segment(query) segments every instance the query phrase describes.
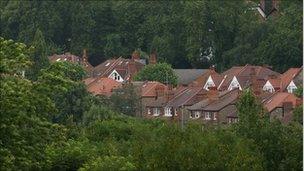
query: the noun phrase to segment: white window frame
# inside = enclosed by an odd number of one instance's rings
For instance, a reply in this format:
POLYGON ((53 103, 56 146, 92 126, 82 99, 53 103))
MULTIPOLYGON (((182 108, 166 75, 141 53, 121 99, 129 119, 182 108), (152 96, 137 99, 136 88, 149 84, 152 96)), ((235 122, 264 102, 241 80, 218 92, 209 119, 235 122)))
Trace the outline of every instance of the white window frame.
POLYGON ((209 91, 209 87, 215 87, 215 84, 211 76, 212 75, 210 75, 207 80, 204 86, 204 89, 209 91))
POLYGON ((273 93, 275 91, 273 86, 272 85, 269 81, 270 80, 268 80, 263 87, 264 92, 265 91, 269 91, 267 92, 273 93))
POLYGON ((147 108, 147 111, 148 115, 151 115, 151 109, 149 108, 147 108))
POLYGON ((159 116, 160 114, 160 109, 158 108, 153 108, 153 116, 159 116))
POLYGON ((165 107, 165 115, 163 116, 168 116, 168 117, 172 116, 171 111, 171 107, 165 107))
POLYGON ((234 76, 228 88, 229 91, 233 90, 235 88, 239 88, 239 90, 243 90, 242 89, 236 77, 234 76))
POLYGON ((206 112, 205 115, 205 120, 211 120, 211 112, 206 112), (208 116, 208 117, 207 118, 207 116, 208 116))
POLYGON ((213 116, 213 120, 217 120, 217 113, 214 113, 213 116))
POLYGON ((109 79, 110 78, 118 82, 123 82, 124 81, 117 71, 115 70, 113 70, 111 74, 109 75, 109 79))
POLYGON ((293 81, 294 80, 292 80, 287 87, 288 94, 289 93, 293 93, 297 88, 297 87, 293 81))

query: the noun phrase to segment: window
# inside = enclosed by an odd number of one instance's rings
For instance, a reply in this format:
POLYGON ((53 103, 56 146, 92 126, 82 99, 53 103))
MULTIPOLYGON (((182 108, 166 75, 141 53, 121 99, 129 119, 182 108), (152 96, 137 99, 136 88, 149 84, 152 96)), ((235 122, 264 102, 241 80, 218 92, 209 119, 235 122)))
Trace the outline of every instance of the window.
POLYGON ((229 118, 231 117, 227 118, 228 119, 228 123, 237 123, 238 122, 238 118, 229 118))
POLYGON ((288 93, 292 93, 298 88, 291 86, 290 86, 287 88, 288 92, 288 93))
POLYGON ((201 114, 200 111, 195 111, 194 113, 194 117, 197 118, 199 118, 201 114))
POLYGON ((177 116, 178 114, 177 113, 177 109, 175 107, 174 111, 174 115, 177 116))
POLYGON ((160 114, 160 109, 158 108, 153 108, 153 115, 155 116, 159 116, 160 114))
POLYGON ((205 120, 210 120, 211 118, 211 113, 210 112, 206 112, 205 115, 205 120))
POLYGON ((147 108, 147 111, 148 115, 151 115, 151 109, 149 108, 147 108))
POLYGON ((172 116, 171 112, 171 108, 170 107, 166 107, 165 110, 165 116, 172 116))
POLYGON ((218 114, 214 113, 213 118, 213 120, 217 120, 217 115, 218 114))

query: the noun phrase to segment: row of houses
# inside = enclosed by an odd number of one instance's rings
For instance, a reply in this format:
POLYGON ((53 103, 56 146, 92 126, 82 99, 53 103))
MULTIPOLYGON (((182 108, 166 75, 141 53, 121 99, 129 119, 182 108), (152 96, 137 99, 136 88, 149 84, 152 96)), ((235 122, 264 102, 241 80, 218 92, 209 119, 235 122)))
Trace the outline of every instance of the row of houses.
POLYGON ((250 87, 272 118, 277 118, 286 123, 292 119, 292 110, 297 106, 302 104, 302 99, 297 97, 293 94, 296 89, 302 86, 303 68, 292 68, 281 74, 272 70, 270 66, 256 66, 247 64, 243 66, 235 66, 221 73, 216 73, 215 68, 203 69, 174 69, 175 74, 178 76, 178 86, 174 87, 153 81, 137 82, 139 81, 132 81, 134 75, 142 69, 146 65, 154 65, 157 61, 157 56, 155 52, 151 54, 148 61, 141 59, 138 51, 133 52, 130 59, 126 59, 121 57, 114 59, 110 59, 94 67, 88 63, 88 58, 84 49, 83 57, 71 57, 71 54, 58 55, 50 57, 50 61, 65 61, 76 62, 84 66, 88 73, 88 77, 83 81, 87 86, 88 91, 95 95, 111 96, 115 89, 122 89, 127 85, 131 85, 135 87, 140 98, 142 107, 138 115, 147 118, 166 118, 176 120, 219 123, 224 124, 238 122, 238 115, 236 105, 242 91, 250 87))

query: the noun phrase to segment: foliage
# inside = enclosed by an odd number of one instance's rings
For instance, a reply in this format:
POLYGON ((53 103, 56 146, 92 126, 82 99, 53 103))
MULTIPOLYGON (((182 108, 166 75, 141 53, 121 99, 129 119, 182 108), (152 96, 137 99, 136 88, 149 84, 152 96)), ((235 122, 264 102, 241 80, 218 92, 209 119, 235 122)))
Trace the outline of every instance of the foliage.
POLYGON ((91 162, 85 164, 84 167, 79 169, 81 171, 88 171, 92 170, 97 171, 125 171, 136 170, 134 165, 130 162, 128 158, 120 156, 106 156, 102 158, 98 157, 96 160, 90 161, 91 162))
POLYGON ((166 63, 159 63, 152 65, 148 65, 144 67, 141 71, 137 73, 134 79, 140 81, 158 81, 162 83, 167 84, 177 85, 177 77, 174 72, 170 65, 166 63))
POLYGON ((45 152, 44 150, 49 143, 56 142, 60 143, 66 139, 66 131, 64 126, 48 122, 56 110, 55 106, 49 97, 44 94, 39 93, 36 88, 34 83, 13 73, 15 71, 25 66, 30 62, 25 54, 28 50, 24 44, 15 43, 12 41, 1 40, 1 52, 8 52, 0 58, 7 62, 2 63, 1 77, 0 92, 1 96, 0 101, 0 161, 0 170, 41 170, 45 165, 45 152), (12 67, 17 67, 13 69, 12 67))
POLYGON ((30 57, 29 56, 31 52, 31 49, 26 46, 25 44, 21 43, 17 43, 12 40, 5 40, 4 38, 0 37, 0 73, 15 74, 19 74, 31 65, 30 57))
POLYGON ((68 123, 68 120, 72 120, 72 122, 80 122, 83 114, 85 110, 87 110, 89 101, 85 102, 88 96, 85 85, 80 81, 85 76, 85 72, 83 68, 79 65, 66 62, 57 62, 52 64, 47 68, 41 70, 36 84, 37 90, 43 94, 48 95, 55 103, 57 109, 59 110, 57 114, 53 117, 53 121, 63 123, 68 123))
POLYGON ((113 93, 109 100, 110 100, 111 104, 111 108, 117 112, 125 114, 131 116, 139 116, 139 115, 141 111, 140 96, 134 85, 126 83, 123 88, 117 89, 113 93))
POLYGON ((293 111, 293 121, 294 121, 302 125, 303 125, 303 105, 299 105, 301 106, 297 106, 293 111))
MULTIPOLYGON (((92 1, 88 2, 54 1, 1 1, 1 35, 6 38, 11 38, 29 44, 33 44, 38 27, 46 41, 46 46, 55 47, 49 53, 61 53, 69 51, 79 56, 85 47, 90 53, 90 61, 95 65, 114 56, 130 56, 134 49, 140 49, 149 54, 155 49, 159 55, 160 61, 170 63, 175 68, 206 68, 214 64, 220 72, 234 65, 242 65, 247 63, 256 64, 267 64, 273 66, 276 71, 285 71, 288 67, 301 67, 302 47, 302 24, 303 16, 302 1, 297 0, 280 2, 278 14, 263 20, 256 8, 260 1, 237 1, 204 0, 200 1, 151 1, 147 2, 141 1, 92 1), (62 52, 55 49, 62 49, 62 52)), ((43 53, 38 56, 42 57, 43 53)))
POLYGON ((302 98, 303 98, 303 87, 301 86, 302 87, 298 87, 294 93, 297 97, 302 98))

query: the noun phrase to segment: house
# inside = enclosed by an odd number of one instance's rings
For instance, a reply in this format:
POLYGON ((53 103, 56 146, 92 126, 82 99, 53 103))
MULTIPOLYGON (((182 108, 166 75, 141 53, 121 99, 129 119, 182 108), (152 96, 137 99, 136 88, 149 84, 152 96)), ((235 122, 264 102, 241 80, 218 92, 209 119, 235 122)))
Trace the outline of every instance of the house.
POLYGON ((259 7, 258 5, 257 9, 261 17, 262 17, 265 21, 268 17, 277 15, 277 14, 279 10, 279 0, 260 0, 259 7))
POLYGON ((264 91, 273 92, 278 92, 276 91, 285 92, 293 93, 298 87, 302 86, 303 74, 303 69, 302 67, 300 68, 291 68, 289 69, 284 73, 278 77, 273 77, 267 80, 268 81, 264 84, 263 89, 264 91))
POLYGON ((90 73, 93 68, 93 66, 88 62, 88 58, 86 49, 84 49, 83 52, 83 56, 81 57, 74 55, 68 52, 60 55, 55 54, 51 56, 48 57, 51 63, 57 62, 61 62, 65 61, 70 62, 76 64, 82 65, 87 72, 90 73))
POLYGON ((171 90, 170 89, 161 97, 154 101, 150 101, 146 106, 146 114, 147 116, 151 115, 155 117, 162 117, 175 119, 180 120, 187 116, 188 110, 187 112, 186 107, 190 106, 200 101, 204 98, 204 93, 207 91, 202 88, 203 87, 195 86, 190 86, 186 87, 182 86, 180 86, 176 88, 171 90))
POLYGON ((147 113, 147 105, 151 104, 153 102, 160 102, 160 99, 164 97, 168 89, 167 86, 159 82, 155 81, 134 81, 130 83, 135 87, 136 91, 140 96, 141 102, 141 107, 142 105, 141 111, 139 111, 141 116, 143 116, 143 113, 147 113))
POLYGON ((133 76, 143 68, 145 64, 143 62, 140 58, 140 54, 137 51, 133 52, 132 57, 131 59, 127 59, 120 57, 116 59, 109 59, 95 67, 92 71, 92 77, 107 77, 119 82, 123 82, 131 80, 133 76))
POLYGON ((285 92, 277 92, 266 98, 262 101, 263 105, 266 110, 270 115, 270 118, 271 120, 276 118, 277 119, 281 120, 283 123, 287 123, 291 121, 292 119, 292 112, 295 107, 302 104, 303 103, 302 99, 301 99, 297 97, 293 94, 285 92))
POLYGON ((239 89, 235 89, 231 91, 220 92, 214 88, 211 88, 207 93, 207 98, 187 108, 190 112, 189 120, 198 120, 204 123, 208 122, 215 123, 219 123, 223 124, 230 123, 234 123, 238 121, 238 117, 237 112, 236 103, 240 95, 240 91, 239 89))
POLYGON ((87 90, 94 95, 101 95, 109 97, 112 95, 113 90, 114 90, 121 87, 121 83, 109 78, 105 77, 101 77, 93 78, 90 77, 86 79, 85 78, 84 82, 87 86, 87 90))
POLYGON ((74 55, 68 52, 65 53, 60 55, 55 54, 53 55, 48 57, 51 63, 62 61, 68 61, 68 62, 80 64, 82 59, 81 58, 81 57, 74 55))
POLYGON ((252 85, 252 84, 256 84, 261 91, 263 86, 270 77, 276 77, 280 76, 280 74, 276 72, 265 66, 255 66, 247 64, 248 65, 242 66, 233 67, 226 71, 221 74, 223 78, 221 82, 218 87, 218 90, 223 91, 228 90, 230 91, 236 88, 240 90, 242 90, 252 85))
POLYGON ((174 69, 174 72, 178 78, 178 85, 187 86, 189 84, 193 82, 201 76, 206 72, 209 71, 206 69, 174 69))
POLYGON ((218 88, 223 78, 222 76, 215 71, 214 67, 210 67, 212 68, 206 70, 206 72, 205 72, 193 81, 192 84, 200 86, 203 86, 204 89, 208 91, 210 87, 214 87, 218 88))

